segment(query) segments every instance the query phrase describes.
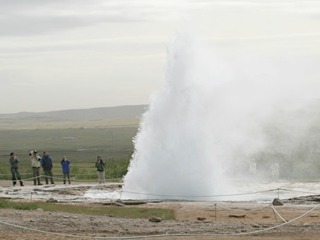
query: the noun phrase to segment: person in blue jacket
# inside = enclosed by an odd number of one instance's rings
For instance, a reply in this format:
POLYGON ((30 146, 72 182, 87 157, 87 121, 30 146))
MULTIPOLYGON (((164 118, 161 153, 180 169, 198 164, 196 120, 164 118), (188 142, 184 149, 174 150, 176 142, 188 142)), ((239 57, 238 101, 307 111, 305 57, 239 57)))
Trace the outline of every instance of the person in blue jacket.
POLYGON ((48 184, 48 179, 50 179, 51 184, 54 184, 52 170, 53 165, 52 160, 49 155, 47 151, 43 152, 43 155, 41 159, 41 166, 42 166, 44 171, 46 184, 48 184))
POLYGON ((63 175, 63 183, 66 184, 66 178, 68 178, 68 183, 71 184, 70 177, 70 162, 65 155, 64 157, 63 155, 61 162, 62 169, 63 175))

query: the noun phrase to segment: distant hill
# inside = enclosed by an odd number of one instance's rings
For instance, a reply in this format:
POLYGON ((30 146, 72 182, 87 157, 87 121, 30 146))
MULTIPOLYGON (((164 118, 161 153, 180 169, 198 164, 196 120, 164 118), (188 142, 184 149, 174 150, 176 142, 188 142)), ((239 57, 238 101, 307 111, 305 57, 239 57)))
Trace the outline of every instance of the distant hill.
POLYGON ((29 112, 23 112, 12 114, 0 114, 0 128, 4 129, 9 128, 28 128, 30 127, 35 128, 39 127, 42 128, 46 126, 51 127, 55 127, 51 125, 53 124, 55 125, 60 124, 59 129, 62 123, 70 123, 65 126, 67 127, 71 127, 71 125, 77 127, 81 125, 82 126, 84 122, 89 123, 87 122, 95 123, 96 126, 107 125, 129 125, 136 124, 140 119, 142 115, 147 109, 147 105, 127 105, 129 106, 105 107, 101 108, 81 109, 67 110, 44 112, 37 113, 29 112))

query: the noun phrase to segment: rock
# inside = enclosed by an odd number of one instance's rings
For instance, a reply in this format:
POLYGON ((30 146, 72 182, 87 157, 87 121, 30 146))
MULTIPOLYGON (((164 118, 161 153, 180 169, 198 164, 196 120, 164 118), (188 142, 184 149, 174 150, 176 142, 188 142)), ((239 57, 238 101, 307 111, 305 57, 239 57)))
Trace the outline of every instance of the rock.
POLYGON ((51 198, 49 199, 45 202, 52 203, 57 203, 58 201, 58 200, 51 198))
POLYGON ((148 220, 151 222, 160 222, 163 220, 161 218, 157 217, 152 217, 148 220))
POLYGON ((274 206, 283 206, 284 205, 282 201, 281 201, 277 198, 275 198, 272 203, 274 206))
POLYGON ((199 221, 203 221, 207 219, 204 217, 197 217, 198 222, 199 221))
POLYGON ((121 201, 117 201, 117 203, 120 203, 124 205, 142 205, 147 203, 146 201, 140 200, 123 200, 121 201))
POLYGON ((236 231, 238 233, 244 233, 248 231, 245 229, 241 229, 236 231))
POLYGON ((237 215, 231 214, 233 215, 228 215, 229 218, 245 218, 246 215, 245 214, 241 215, 237 215))
POLYGON ((302 202, 302 203, 310 201, 319 202, 320 202, 320 195, 311 195, 309 196, 305 196, 290 198, 288 199, 289 201, 302 202))
POLYGON ((254 228, 260 228, 260 225, 255 223, 250 225, 254 228))

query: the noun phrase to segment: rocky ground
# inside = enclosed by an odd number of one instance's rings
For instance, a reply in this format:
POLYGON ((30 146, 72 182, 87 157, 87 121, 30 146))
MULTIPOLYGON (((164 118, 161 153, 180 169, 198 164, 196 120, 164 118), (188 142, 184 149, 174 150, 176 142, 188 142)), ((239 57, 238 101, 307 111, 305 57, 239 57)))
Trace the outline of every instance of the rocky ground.
MULTIPOLYGON (((0 238, 9 240, 26 239, 131 239, 197 239, 201 240, 214 239, 224 239, 228 240, 239 239, 259 240, 266 239, 319 239, 320 229, 320 207, 316 208, 319 200, 317 196, 306 198, 299 198, 284 201, 284 206, 274 206, 270 203, 244 202, 198 202, 168 201, 152 202, 137 206, 152 208, 164 208, 173 209, 176 214, 176 220, 163 220, 159 222, 153 222, 148 219, 128 219, 109 216, 90 216, 86 215, 44 211, 40 209, 30 211, 22 210, 0 209, 0 238), (301 216, 309 211, 305 216, 301 216)), ((82 188, 78 186, 67 189, 59 188, 59 194, 80 193, 82 188)), ((84 202, 78 201, 72 203, 77 205, 90 204, 94 206, 102 206, 97 202, 84 202)), ((10 187, 0 190, 1 197, 5 197, 5 193, 10 193, 10 187)), ((10 195, 15 197, 17 201, 26 201, 23 197, 17 199, 17 195, 10 195)), ((56 193, 58 188, 52 188, 56 193)), ((57 195, 47 195, 52 197, 57 195)))

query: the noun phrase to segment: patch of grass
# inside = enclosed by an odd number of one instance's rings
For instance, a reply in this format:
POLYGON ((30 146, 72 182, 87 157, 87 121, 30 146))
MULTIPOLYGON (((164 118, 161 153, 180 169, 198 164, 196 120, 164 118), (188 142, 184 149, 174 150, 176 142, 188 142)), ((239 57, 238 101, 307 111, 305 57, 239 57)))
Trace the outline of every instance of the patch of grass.
POLYGON ((38 208, 38 205, 35 203, 16 202, 12 202, 8 200, 0 199, 0 208, 9 208, 21 210, 33 210, 38 208))
POLYGON ((103 206, 83 206, 60 204, 38 203, 39 207, 46 211, 61 212, 75 213, 80 214, 90 215, 109 216, 127 218, 142 218, 159 217, 165 220, 176 219, 173 211, 168 209, 152 208, 130 207, 103 206))
POLYGON ((10 208, 22 210, 32 210, 40 208, 45 211, 56 212, 62 212, 79 214, 90 215, 105 216, 109 216, 125 218, 144 218, 159 217, 164 220, 171 220, 175 219, 175 215, 173 211, 169 209, 153 208, 131 207, 104 206, 94 206, 80 205, 62 204, 39 202, 31 202, 33 203, 25 202, 15 202, 3 199, 0 199, 0 208, 10 208))
POLYGON ((9 208, 9 202, 6 200, 0 199, 0 208, 9 208))

